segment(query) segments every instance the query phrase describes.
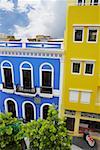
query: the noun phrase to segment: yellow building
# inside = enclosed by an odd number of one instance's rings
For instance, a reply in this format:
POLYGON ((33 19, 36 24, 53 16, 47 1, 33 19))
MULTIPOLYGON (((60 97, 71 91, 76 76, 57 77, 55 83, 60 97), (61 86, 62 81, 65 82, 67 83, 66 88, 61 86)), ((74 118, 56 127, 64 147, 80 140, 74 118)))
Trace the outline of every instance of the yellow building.
POLYGON ((61 115, 67 116, 66 117, 67 127, 70 133, 75 136, 82 136, 82 134, 85 130, 89 130, 93 137, 99 139, 100 139, 100 0, 68 0, 66 27, 64 40, 65 44, 65 56, 64 77, 63 89, 62 94, 63 94, 61 110, 61 115))

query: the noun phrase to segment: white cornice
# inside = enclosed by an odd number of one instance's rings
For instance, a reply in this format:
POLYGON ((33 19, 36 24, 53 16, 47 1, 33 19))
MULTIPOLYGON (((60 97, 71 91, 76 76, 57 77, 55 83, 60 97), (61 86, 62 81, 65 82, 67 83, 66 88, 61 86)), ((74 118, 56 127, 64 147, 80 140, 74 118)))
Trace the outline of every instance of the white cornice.
POLYGON ((14 49, 16 48, 0 48, 0 56, 9 56, 24 57, 35 57, 42 58, 40 57, 45 58, 57 58, 55 59, 60 58, 62 58, 64 54, 64 51, 62 50, 56 50, 58 49, 54 50, 55 49, 52 50, 48 49, 50 50, 36 49, 35 50, 31 49, 27 50, 29 49, 18 48, 14 49))

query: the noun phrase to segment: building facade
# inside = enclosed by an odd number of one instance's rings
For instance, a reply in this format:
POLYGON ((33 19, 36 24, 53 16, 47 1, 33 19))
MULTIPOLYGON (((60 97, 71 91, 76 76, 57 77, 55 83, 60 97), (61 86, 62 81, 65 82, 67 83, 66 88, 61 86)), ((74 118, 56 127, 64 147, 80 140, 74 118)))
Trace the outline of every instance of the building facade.
POLYGON ((1 41, 0 44, 0 111, 5 113, 6 112, 12 112, 13 116, 16 117, 25 119, 25 121, 29 121, 31 120, 40 118, 44 119, 47 117, 47 113, 48 109, 51 104, 55 105, 58 110, 60 108, 61 98, 61 92, 62 86, 61 88, 62 78, 61 78, 63 71, 63 44, 54 42, 53 43, 49 42, 28 42, 4 41, 6 42, 1 41))
POLYGON ((85 130, 89 130, 94 138, 96 138, 100 140, 100 1, 98 0, 68 0, 67 17, 66 24, 66 28, 64 41, 65 45, 64 44, 65 56, 64 75, 63 100, 62 98, 61 115, 67 116, 66 117, 67 127, 70 133, 75 136, 82 136, 85 130))

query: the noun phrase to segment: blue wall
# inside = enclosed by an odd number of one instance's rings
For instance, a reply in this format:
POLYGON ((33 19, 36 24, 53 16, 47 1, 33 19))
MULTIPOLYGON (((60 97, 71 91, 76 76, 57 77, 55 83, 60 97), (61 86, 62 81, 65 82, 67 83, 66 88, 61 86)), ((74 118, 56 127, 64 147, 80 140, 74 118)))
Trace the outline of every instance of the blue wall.
MULTIPOLYGON (((39 75, 40 77, 39 72, 39 68, 41 64, 47 62, 51 64, 54 68, 54 89, 59 89, 59 81, 60 67, 60 63, 59 59, 55 59, 43 58, 37 58, 27 57, 29 58, 25 57, 12 57, 4 56, 0 56, 0 65, 2 61, 7 60, 11 62, 13 66, 14 70, 14 79, 15 83, 13 84, 17 85, 15 84, 20 84, 20 74, 19 70, 20 72, 19 68, 20 70, 20 65, 23 61, 27 61, 32 64, 33 68, 34 82, 34 86, 36 87, 40 87, 40 83, 39 82, 40 80, 39 75)), ((0 73, 0 83, 2 83, 1 76, 1 70, 0 73)))
MULTIPOLYGON (((14 71, 14 85, 20 84, 20 64, 25 61, 30 62, 28 63, 32 64, 33 68, 33 74, 34 80, 33 80, 35 88, 36 87, 40 87, 40 70, 39 72, 40 66, 41 64, 46 63, 46 62, 51 64, 54 68, 54 89, 59 90, 60 70, 60 61, 59 59, 45 58, 40 58, 24 57, 20 57, 0 56, 0 66, 3 61, 7 60, 12 63, 14 71)), ((39 104, 36 104, 34 100, 34 97, 27 97, 19 95, 7 93, 0 91, 0 110, 1 112, 5 112, 4 103, 5 99, 9 98, 13 98, 17 103, 18 107, 18 117, 22 117, 22 103, 25 101, 29 101, 33 103, 36 107, 36 119, 40 117, 40 109, 41 105, 45 103, 54 104, 58 107, 59 105, 59 97, 55 97, 51 98, 40 97, 41 101, 39 104)), ((0 84, 2 84, 1 73, 1 66, 0 69, 0 84)), ((35 95, 38 96, 40 95, 35 95)))

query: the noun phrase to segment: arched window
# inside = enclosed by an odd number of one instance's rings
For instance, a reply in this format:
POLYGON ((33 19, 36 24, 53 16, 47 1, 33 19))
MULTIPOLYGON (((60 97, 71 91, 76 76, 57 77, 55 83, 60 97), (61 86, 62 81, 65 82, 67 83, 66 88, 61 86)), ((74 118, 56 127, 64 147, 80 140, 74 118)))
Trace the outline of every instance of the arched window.
POLYGON ((32 102, 28 101, 25 101, 22 105, 23 118, 28 122, 29 121, 36 119, 36 111, 35 106, 32 102))
POLYGON ((47 119, 49 107, 52 105, 48 103, 46 103, 42 105, 40 111, 40 115, 41 119, 47 119))
POLYGON ((2 62, 1 65, 1 70, 2 78, 3 88, 9 89, 13 89, 14 87, 13 83, 14 85, 14 78, 13 71, 13 67, 11 63, 8 61, 6 60, 2 62))
POLYGON ((41 93, 52 94, 52 91, 54 83, 54 69, 52 65, 48 63, 43 63, 40 67, 40 91, 41 93))
POLYGON ((11 98, 7 99, 6 99, 4 103, 5 107, 5 112, 11 112, 12 113, 12 117, 18 117, 18 111, 17 104, 15 100, 11 98))
POLYGON ((21 92, 35 94, 35 92, 33 80, 33 68, 31 64, 29 62, 25 61, 21 63, 20 68, 20 79, 21 85, 17 85, 17 92, 21 92))

